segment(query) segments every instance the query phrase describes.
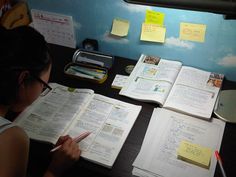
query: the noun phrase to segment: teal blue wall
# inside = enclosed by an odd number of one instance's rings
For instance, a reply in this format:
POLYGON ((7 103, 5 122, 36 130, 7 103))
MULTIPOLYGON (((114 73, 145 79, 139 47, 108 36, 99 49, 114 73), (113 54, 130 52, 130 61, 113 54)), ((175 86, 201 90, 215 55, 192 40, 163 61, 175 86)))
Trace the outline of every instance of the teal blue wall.
POLYGON ((210 71, 219 72, 225 74, 227 79, 236 81, 236 20, 224 20, 223 15, 201 12, 164 8, 145 6, 132 4, 128 4, 122 0, 42 0, 38 1, 34 0, 28 0, 29 8, 70 15, 73 17, 78 48, 81 47, 82 41, 86 38, 90 38, 97 39, 99 43, 99 50, 105 53, 137 60, 141 53, 160 56, 163 58, 182 61, 184 65, 188 65, 203 69, 210 71), (164 44, 144 42, 139 40, 140 36, 141 25, 145 18, 145 13, 147 9, 149 9, 165 13, 165 19, 164 24, 166 27, 166 40, 164 44), (203 24, 207 24, 206 34, 204 43, 193 42, 189 41, 183 41, 179 40, 179 28, 180 22, 185 22, 203 24), (129 20, 130 22, 130 28, 128 36, 124 38, 116 39, 109 35, 112 25, 113 19, 118 17, 129 20))

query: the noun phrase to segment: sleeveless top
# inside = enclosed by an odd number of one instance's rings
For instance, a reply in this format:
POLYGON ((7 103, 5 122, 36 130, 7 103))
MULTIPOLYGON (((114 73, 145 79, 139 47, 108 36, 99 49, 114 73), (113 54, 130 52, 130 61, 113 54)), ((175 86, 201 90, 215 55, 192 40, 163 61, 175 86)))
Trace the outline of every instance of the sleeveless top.
MULTIPOLYGON (((8 120, 0 116, 0 134, 4 131, 12 127, 17 126, 15 124, 8 120)), ((31 177, 30 174, 27 173, 26 175, 27 177, 31 177)))
POLYGON ((7 129, 12 127, 15 126, 14 123, 13 123, 10 121, 0 116, 0 134, 7 129))

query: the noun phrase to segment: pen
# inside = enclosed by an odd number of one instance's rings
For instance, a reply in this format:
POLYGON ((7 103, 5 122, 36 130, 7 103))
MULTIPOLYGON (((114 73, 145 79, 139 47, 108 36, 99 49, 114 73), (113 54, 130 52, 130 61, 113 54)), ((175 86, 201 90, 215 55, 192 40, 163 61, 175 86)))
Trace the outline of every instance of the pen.
MULTIPOLYGON (((81 141, 89 135, 90 135, 91 132, 85 132, 81 134, 77 137, 72 140, 77 143, 81 141)), ((50 151, 51 152, 55 152, 56 150, 60 149, 62 145, 59 145, 57 146, 50 151)))
POLYGON ((226 177, 226 174, 223 167, 222 162, 222 161, 217 150, 216 149, 215 154, 216 158, 219 164, 223 177, 226 177))

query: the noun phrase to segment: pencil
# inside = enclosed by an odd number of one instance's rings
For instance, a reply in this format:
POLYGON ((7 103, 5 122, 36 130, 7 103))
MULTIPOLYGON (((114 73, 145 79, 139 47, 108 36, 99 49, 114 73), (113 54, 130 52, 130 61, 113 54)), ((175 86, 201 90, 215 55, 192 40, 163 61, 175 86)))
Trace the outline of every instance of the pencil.
POLYGON ((105 74, 105 71, 100 69, 94 68, 88 68, 77 66, 71 66, 74 68, 79 68, 79 69, 92 71, 97 73, 101 73, 105 74))
MULTIPOLYGON (((91 132, 85 132, 81 134, 77 137, 72 140, 77 143, 81 141, 89 135, 90 135, 91 132)), ((57 146, 50 151, 50 152, 54 152, 62 147, 62 145, 59 145, 57 146)))
POLYGON ((215 155, 221 170, 222 174, 223 177, 226 177, 226 174, 223 167, 221 158, 218 152, 219 151, 215 151, 215 155))
POLYGON ((102 79, 103 78, 105 74, 98 72, 92 71, 82 68, 77 68, 72 66, 69 68, 75 71, 83 74, 88 74, 86 75, 92 76, 96 79, 102 79))

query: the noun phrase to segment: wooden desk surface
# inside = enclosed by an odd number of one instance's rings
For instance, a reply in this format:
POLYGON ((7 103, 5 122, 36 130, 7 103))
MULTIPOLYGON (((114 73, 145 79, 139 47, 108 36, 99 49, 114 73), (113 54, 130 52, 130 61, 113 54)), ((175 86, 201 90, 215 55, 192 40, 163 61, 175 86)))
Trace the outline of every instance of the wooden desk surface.
MULTIPOLYGON (((76 88, 88 88, 92 89, 97 93, 113 98, 134 104, 142 105, 142 109, 133 127, 112 168, 108 169, 85 160, 81 158, 64 176, 67 177, 90 177, 94 176, 99 177, 103 176, 120 177, 132 177, 132 164, 140 149, 153 109, 158 106, 155 104, 140 102, 119 95, 119 90, 113 89, 111 88, 111 84, 116 74, 121 74, 126 75, 125 70, 125 65, 135 64, 136 61, 118 57, 116 57, 113 67, 109 72, 109 78, 102 84, 97 84, 86 81, 79 80, 65 75, 63 72, 64 66, 71 61, 74 49, 67 48, 54 45, 50 46, 53 56, 54 56, 53 65, 50 81, 76 88)), ((236 124, 231 124, 227 123, 225 129, 220 152, 225 170, 228 177, 236 176, 235 168, 236 166, 236 124)), ((43 172, 47 167, 50 160, 50 154, 49 152, 52 147, 52 145, 31 140, 31 145, 29 163, 29 172, 33 177, 42 176, 43 172)), ((223 89, 236 89, 236 83, 234 82, 224 81, 223 89)), ((217 165, 215 177, 221 177, 222 175, 219 166, 217 165)))

